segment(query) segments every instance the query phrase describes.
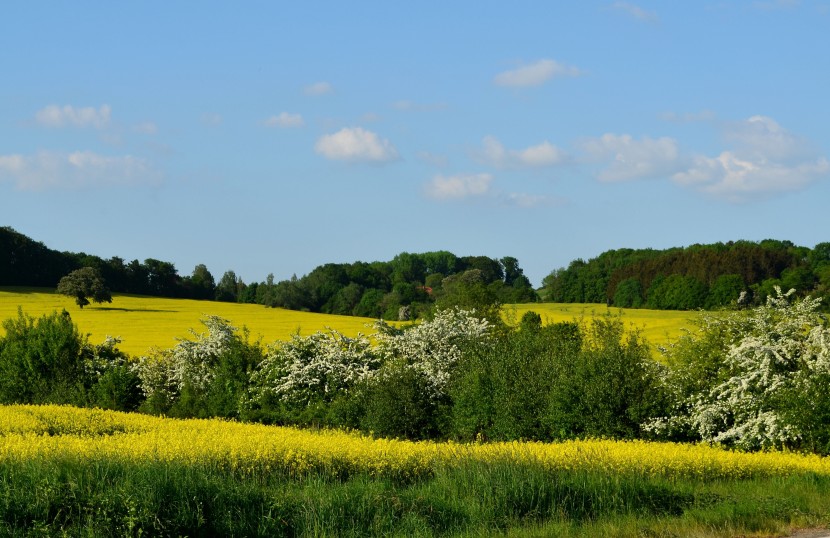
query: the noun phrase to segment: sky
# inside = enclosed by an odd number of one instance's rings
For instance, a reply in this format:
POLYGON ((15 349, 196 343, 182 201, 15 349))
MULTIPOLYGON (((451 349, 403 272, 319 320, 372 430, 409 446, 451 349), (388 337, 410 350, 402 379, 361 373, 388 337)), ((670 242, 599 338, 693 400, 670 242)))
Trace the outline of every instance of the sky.
POLYGON ((46 2, 34 0, 4 4, 0 21, 0 226, 9 226, 53 249, 141 260, 152 258, 172 262, 183 277, 204 263, 217 280, 229 269, 247 282, 303 276, 321 264, 390 260, 401 252, 451 251, 457 255, 515 256, 534 286, 554 269, 619 248, 666 248, 734 240, 782 239, 807 247, 830 240, 830 1, 659 2, 655 1, 507 2, 46 2))

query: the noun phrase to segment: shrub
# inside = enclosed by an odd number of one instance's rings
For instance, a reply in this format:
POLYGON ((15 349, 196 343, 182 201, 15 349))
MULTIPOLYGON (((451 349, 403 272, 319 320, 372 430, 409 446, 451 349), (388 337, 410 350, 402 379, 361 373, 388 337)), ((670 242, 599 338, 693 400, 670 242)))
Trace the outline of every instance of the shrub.
POLYGON ((69 403, 84 406, 89 381, 84 368, 83 356, 87 350, 87 339, 79 331, 67 311, 57 312, 35 319, 25 314, 19 308, 17 318, 5 320, 2 324, 6 334, 0 341, 0 403, 69 403))
POLYGON ((249 342, 246 331, 240 336, 235 328, 226 320, 216 316, 208 316, 201 321, 208 329, 208 333, 200 334, 193 332, 194 340, 181 340, 175 347, 165 350, 155 350, 148 355, 140 358, 135 368, 141 383, 141 389, 146 399, 143 408, 147 412, 182 417, 203 417, 216 416, 229 418, 239 416, 242 405, 247 401, 251 372, 263 357, 259 344, 249 342))
POLYGON ((795 290, 784 293, 776 286, 774 296, 768 296, 765 305, 719 317, 705 316, 701 334, 687 337, 668 353, 671 359, 678 357, 672 375, 677 400, 674 409, 678 416, 665 418, 651 425, 657 431, 685 430, 706 441, 726 444, 749 450, 788 447, 827 452, 830 435, 827 419, 830 414, 830 398, 827 391, 830 378, 830 330, 825 319, 818 312, 821 300, 809 298, 790 300, 795 290), (696 349, 709 350, 696 359, 690 351, 696 349))
POLYGON ((562 361, 562 370, 552 390, 546 420, 553 437, 564 438, 591 436, 595 437, 636 438, 641 436, 641 425, 662 409, 664 399, 661 381, 661 366, 652 359, 648 345, 637 332, 626 332, 619 318, 606 317, 592 320, 589 325, 582 327, 582 348, 574 361, 562 361))

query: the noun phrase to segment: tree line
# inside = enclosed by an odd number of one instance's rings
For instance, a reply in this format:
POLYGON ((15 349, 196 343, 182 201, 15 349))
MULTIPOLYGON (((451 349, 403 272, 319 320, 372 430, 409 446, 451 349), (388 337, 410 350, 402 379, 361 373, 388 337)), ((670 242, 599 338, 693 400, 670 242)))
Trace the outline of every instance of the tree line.
POLYGON ((830 242, 819 243, 813 248, 798 246, 789 241, 765 240, 759 242, 745 241, 695 245, 662 250, 650 249, 625 249, 609 250, 590 260, 576 259, 568 267, 555 270, 544 279, 540 293, 542 300, 551 302, 604 303, 622 307, 688 310, 702 308, 718 308, 734 303, 739 297, 745 305, 762 305, 778 286, 784 289, 796 289, 800 296, 830 297, 830 242))
POLYGON ((457 256, 451 252, 402 253, 385 262, 327 263, 316 268, 306 275, 278 281, 270 273, 265 281, 246 283, 230 269, 217 280, 204 264, 198 264, 190 275, 181 276, 173 263, 155 259, 125 261, 119 257, 104 258, 84 253, 58 252, 8 227, 1 227, 0 235, 0 285, 15 286, 55 287, 66 275, 85 267, 93 268, 112 292, 164 297, 200 299, 259 304, 296 310, 389 319, 406 319, 422 317, 437 304, 464 306, 479 304, 531 302, 537 300, 537 295, 516 258, 508 256, 497 259, 484 256, 457 256))

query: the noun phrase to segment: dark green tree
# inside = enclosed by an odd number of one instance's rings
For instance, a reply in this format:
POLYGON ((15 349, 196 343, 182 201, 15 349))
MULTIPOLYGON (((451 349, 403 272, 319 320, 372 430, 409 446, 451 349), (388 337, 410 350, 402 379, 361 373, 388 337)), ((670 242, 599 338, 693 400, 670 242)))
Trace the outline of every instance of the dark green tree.
POLYGON ((110 291, 100 274, 97 270, 90 267, 86 267, 73 271, 59 280, 57 288, 58 293, 74 298, 76 303, 81 309, 86 305, 90 304, 90 300, 97 303, 111 303, 112 299, 110 291))
POLYGON ((233 270, 228 270, 223 275, 215 289, 215 298, 217 301, 230 302, 236 302, 238 298, 239 288, 240 281, 233 270))

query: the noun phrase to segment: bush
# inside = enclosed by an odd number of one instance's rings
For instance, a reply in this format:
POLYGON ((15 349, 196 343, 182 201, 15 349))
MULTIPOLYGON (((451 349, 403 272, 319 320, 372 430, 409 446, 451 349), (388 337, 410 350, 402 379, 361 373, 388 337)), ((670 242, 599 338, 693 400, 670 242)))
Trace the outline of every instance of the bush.
POLYGON ((81 334, 66 311, 57 312, 35 319, 25 314, 19 309, 17 318, 5 320, 2 324, 6 334, 0 341, 0 403, 66 403, 83 406, 86 402, 86 390, 90 381, 84 369, 84 355, 88 351, 86 337, 81 334))
POLYGON ((794 289, 785 294, 776 286, 774 296, 767 297, 766 305, 717 317, 705 316, 700 333, 684 339, 668 353, 673 365, 671 379, 676 399, 673 409, 675 415, 653 423, 653 429, 664 434, 682 430, 705 441, 721 443, 749 450, 786 447, 826 453, 830 439, 830 398, 827 391, 830 385, 830 330, 824 317, 818 313, 820 300, 810 298, 791 300, 794 289), (695 349, 707 351, 696 356, 695 349))
POLYGON ((230 325, 228 321, 216 316, 208 316, 201 321, 209 331, 205 334, 197 334, 193 330, 194 340, 182 340, 173 348, 165 350, 154 350, 150 355, 141 357, 135 369, 140 380, 141 389, 146 399, 142 407, 144 411, 154 414, 166 414, 177 417, 212 417, 237 418, 249 397, 250 376, 255 367, 263 359, 259 342, 249 343, 247 332, 239 335, 236 328, 230 325))
POLYGON ((662 367, 652 359, 648 345, 637 332, 625 332, 622 322, 616 318, 593 319, 588 326, 582 328, 582 347, 575 361, 562 361, 562 370, 552 390, 546 420, 549 429, 556 438, 585 437, 639 438, 642 434, 641 425, 663 408, 665 399, 661 381, 662 367))
POLYGON ((521 329, 502 336, 493 346, 472 348, 458 367, 459 372, 451 393, 453 397, 453 436, 465 440, 481 439, 500 440, 531 439, 549 439, 550 435, 545 422, 548 400, 565 364, 574 361, 579 351, 581 337, 578 325, 571 323, 561 323, 542 328, 533 323, 534 319, 523 319, 521 329))

